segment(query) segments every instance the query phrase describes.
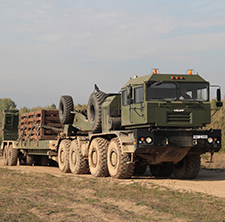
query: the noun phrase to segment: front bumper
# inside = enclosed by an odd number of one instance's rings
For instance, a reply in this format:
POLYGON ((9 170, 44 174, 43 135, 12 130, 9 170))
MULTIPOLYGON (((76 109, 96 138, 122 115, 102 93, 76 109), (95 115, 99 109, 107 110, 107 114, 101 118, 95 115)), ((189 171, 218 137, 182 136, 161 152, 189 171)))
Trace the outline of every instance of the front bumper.
POLYGON ((143 129, 134 129, 134 137, 136 141, 136 153, 149 153, 149 154, 158 152, 160 150, 168 150, 168 148, 172 148, 174 150, 179 149, 183 149, 187 150, 188 147, 188 153, 197 154, 202 154, 208 152, 218 152, 221 148, 221 130, 215 130, 211 129, 207 130, 199 129, 156 129, 147 128, 143 129), (152 139, 146 139, 150 137, 152 139), (152 141, 149 143, 147 142, 152 141))

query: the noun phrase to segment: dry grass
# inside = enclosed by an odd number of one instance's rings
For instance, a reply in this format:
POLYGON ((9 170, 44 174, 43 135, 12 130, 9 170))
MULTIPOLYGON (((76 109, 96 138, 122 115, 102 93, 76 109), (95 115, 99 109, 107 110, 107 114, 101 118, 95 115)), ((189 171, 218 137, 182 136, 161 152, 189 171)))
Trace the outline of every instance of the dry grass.
POLYGON ((63 175, 60 177, 42 173, 23 173, 16 171, 0 168, 0 221, 211 221, 224 221, 225 215, 225 199, 197 193, 183 193, 160 188, 160 187, 149 183, 144 185, 133 182, 129 184, 116 182, 108 178, 77 177, 73 175, 63 175))

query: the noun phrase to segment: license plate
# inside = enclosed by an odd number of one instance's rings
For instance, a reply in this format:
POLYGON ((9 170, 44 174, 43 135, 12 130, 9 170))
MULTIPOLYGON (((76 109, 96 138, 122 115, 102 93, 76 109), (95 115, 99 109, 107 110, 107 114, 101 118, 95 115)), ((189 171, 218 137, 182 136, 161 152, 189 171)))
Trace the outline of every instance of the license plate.
POLYGON ((208 135, 193 135, 193 139, 208 139, 208 135))

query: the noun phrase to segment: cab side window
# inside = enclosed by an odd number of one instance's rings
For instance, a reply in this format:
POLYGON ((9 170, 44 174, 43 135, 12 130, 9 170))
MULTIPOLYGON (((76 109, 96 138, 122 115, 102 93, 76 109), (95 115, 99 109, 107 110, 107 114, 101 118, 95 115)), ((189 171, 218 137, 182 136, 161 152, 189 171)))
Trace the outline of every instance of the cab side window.
POLYGON ((144 92, 143 87, 137 87, 139 88, 135 88, 134 91, 134 103, 140 103, 144 102, 144 92))
POLYGON ((124 106, 128 105, 127 100, 127 91, 125 90, 123 91, 122 92, 122 105, 124 106))

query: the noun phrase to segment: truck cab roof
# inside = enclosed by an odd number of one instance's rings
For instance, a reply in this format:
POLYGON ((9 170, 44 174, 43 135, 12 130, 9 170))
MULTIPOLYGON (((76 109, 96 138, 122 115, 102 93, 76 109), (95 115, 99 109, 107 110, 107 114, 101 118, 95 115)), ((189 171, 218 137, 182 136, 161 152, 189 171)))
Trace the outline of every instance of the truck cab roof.
POLYGON ((207 82, 207 81, 197 74, 190 75, 186 74, 150 74, 148 75, 142 76, 140 77, 134 76, 134 78, 131 78, 122 88, 122 89, 129 85, 137 85, 145 83, 151 81, 158 81, 175 82, 207 82))

